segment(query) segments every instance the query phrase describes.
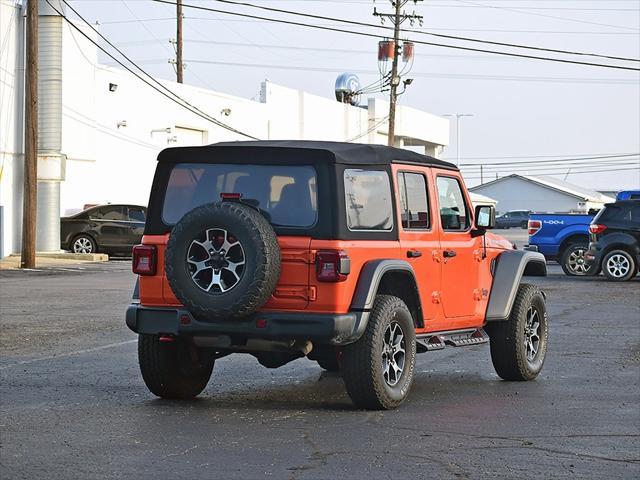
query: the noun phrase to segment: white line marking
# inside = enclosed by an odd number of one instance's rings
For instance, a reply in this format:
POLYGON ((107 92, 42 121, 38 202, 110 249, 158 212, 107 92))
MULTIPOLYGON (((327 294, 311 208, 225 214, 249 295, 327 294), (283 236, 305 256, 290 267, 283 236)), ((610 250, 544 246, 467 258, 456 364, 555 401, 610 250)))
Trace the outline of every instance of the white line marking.
POLYGON ((113 348, 137 342, 137 339, 132 340, 104 345, 87 349, 79 350, 50 356, 37 358, 36 359, 26 360, 3 366, 0 367, 0 370, 4 370, 12 367, 24 365, 43 361, 52 360, 65 357, 98 351, 106 349, 113 348))

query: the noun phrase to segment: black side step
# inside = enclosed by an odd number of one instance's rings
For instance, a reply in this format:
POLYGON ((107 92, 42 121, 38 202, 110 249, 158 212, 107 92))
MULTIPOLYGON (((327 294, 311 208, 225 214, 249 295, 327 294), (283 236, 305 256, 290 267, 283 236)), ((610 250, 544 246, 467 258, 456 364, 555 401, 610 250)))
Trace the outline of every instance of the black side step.
POLYGON ((489 342, 489 335, 481 328, 479 329, 463 331, 444 332, 431 334, 419 335, 416 339, 418 353, 444 349, 445 345, 458 347, 482 344, 489 342))

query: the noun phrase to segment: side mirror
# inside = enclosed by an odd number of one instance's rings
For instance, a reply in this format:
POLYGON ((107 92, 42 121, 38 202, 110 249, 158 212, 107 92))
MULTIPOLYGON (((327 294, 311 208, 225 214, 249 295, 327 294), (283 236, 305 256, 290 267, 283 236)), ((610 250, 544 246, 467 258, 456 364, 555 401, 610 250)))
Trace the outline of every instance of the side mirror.
POLYGON ((475 226, 476 230, 483 232, 482 233, 486 230, 495 228, 496 219, 495 208, 494 206, 486 205, 479 205, 475 207, 475 226))

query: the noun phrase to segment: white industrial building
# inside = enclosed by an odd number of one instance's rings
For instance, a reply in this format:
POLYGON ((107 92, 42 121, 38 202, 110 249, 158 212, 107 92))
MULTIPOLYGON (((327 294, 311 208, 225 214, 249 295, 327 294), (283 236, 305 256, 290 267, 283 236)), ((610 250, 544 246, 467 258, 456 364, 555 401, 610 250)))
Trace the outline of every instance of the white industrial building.
MULTIPOLYGON (((192 113, 161 95, 125 70, 99 64, 97 48, 53 11, 45 1, 40 0, 38 189, 37 251, 50 251, 59 249, 59 217, 80 210, 87 204, 108 203, 130 203, 146 205, 157 155, 163 148, 181 145, 194 145, 246 139, 192 113)), ((388 103, 371 98, 362 106, 354 106, 263 81, 259 100, 255 101, 164 80, 163 85, 217 120, 260 139, 304 139, 386 143, 388 103)), ((0 67, 0 257, 19 252, 21 241, 23 171, 24 79, 24 7, 14 0, 0 0, 1 53, 0 67)), ((396 133, 397 146, 409 145, 437 157, 449 140, 449 123, 447 119, 401 105, 397 113, 396 133)), ((85 26, 77 25, 93 39, 96 34, 85 26)), ((60 3, 51 2, 64 12, 60 3)))
POLYGON ((497 201, 499 213, 515 210, 530 210, 536 212, 587 212, 591 209, 600 209, 606 203, 615 201, 599 192, 574 185, 551 177, 513 174, 470 188, 470 192, 487 196, 497 201))

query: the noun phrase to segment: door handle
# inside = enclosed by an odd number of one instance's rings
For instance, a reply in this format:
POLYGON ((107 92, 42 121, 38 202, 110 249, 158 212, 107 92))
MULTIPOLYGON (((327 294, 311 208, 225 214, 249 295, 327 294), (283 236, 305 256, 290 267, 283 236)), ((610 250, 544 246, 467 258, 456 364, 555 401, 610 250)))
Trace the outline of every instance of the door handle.
POLYGON ((407 257, 410 258, 417 258, 422 256, 422 252, 418 250, 408 250, 407 253, 407 257))
POLYGON ((444 250, 443 253, 443 257, 446 258, 452 258, 456 256, 457 255, 456 251, 452 250, 444 250))

